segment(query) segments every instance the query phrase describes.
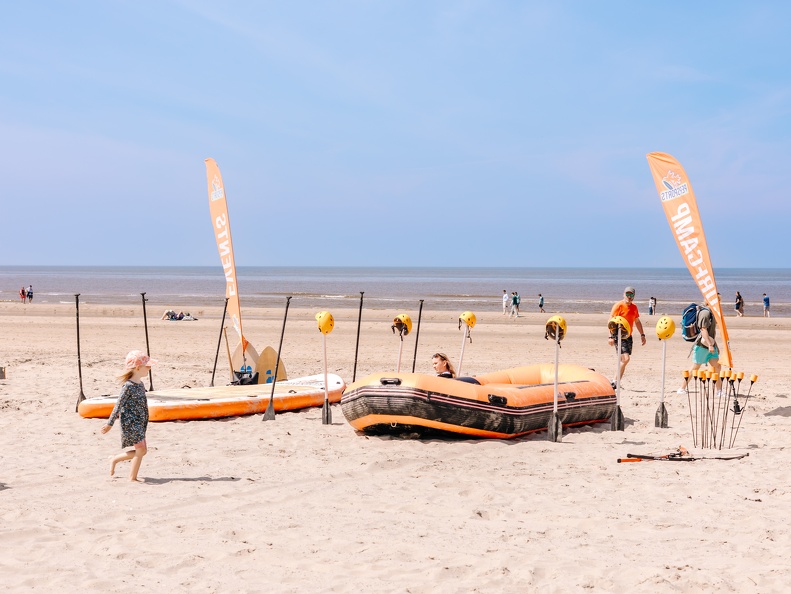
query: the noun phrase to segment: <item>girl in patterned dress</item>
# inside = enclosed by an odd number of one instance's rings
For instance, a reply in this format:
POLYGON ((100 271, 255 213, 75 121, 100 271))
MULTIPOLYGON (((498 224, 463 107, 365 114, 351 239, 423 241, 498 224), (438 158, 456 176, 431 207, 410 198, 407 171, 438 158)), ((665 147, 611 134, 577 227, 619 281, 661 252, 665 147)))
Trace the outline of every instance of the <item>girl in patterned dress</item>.
POLYGON ((107 424, 102 427, 101 432, 105 435, 112 427, 114 422, 120 415, 122 444, 123 452, 111 458, 110 476, 113 476, 117 463, 122 461, 131 460, 130 481, 138 482, 137 476, 143 457, 147 452, 145 435, 149 418, 145 388, 141 380, 149 373, 152 365, 157 363, 142 351, 134 350, 127 354, 125 365, 126 372, 118 378, 123 384, 118 400, 108 420, 107 424))

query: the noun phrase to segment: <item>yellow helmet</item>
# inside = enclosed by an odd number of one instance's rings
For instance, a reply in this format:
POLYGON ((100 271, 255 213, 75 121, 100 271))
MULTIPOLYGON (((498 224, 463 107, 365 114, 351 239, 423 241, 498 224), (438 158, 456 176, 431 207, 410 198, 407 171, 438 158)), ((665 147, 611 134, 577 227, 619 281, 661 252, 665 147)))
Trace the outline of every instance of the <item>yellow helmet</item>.
POLYGON ((609 320, 608 324, 608 328, 613 336, 617 336, 618 328, 621 327, 622 329, 622 338, 628 338, 631 334, 631 327, 628 321, 624 317, 620 316, 615 316, 609 320))
POLYGON ((411 332, 412 328, 412 322, 410 316, 406 314, 398 314, 394 319, 392 328, 394 333, 397 329, 401 335, 407 335, 411 332))
POLYGON ((670 338, 674 334, 675 330, 675 324, 671 317, 666 316, 662 316, 658 321, 656 325, 656 331, 657 337, 661 340, 665 340, 670 338))
POLYGON ((460 322, 464 322, 466 324, 471 328, 475 327, 476 321, 476 317, 474 313, 470 311, 464 311, 459 317, 460 322))
POLYGON ((561 316, 555 315, 550 318, 546 323, 546 329, 545 338, 561 341, 565 336, 567 328, 565 319, 561 316))
POLYGON ((323 311, 316 314, 315 318, 318 324, 318 328, 324 335, 329 334, 333 330, 334 326, 334 319, 332 315, 329 311, 323 311))

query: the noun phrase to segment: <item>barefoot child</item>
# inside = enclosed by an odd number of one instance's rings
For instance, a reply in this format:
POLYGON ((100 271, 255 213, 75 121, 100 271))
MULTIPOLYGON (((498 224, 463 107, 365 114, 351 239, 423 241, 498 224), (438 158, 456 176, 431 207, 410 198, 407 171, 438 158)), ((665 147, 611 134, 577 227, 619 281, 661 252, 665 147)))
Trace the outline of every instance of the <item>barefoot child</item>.
POLYGON ((107 424, 102 427, 101 431, 104 435, 111 429, 114 422, 120 414, 122 444, 123 452, 111 458, 110 476, 114 475, 115 468, 118 462, 132 460, 129 481, 138 481, 137 475, 143 458, 147 452, 145 436, 149 417, 148 412, 146 394, 142 379, 148 374, 151 367, 156 362, 143 352, 138 350, 133 350, 127 354, 125 365, 126 372, 119 377, 123 385, 117 402, 108 420, 107 424))

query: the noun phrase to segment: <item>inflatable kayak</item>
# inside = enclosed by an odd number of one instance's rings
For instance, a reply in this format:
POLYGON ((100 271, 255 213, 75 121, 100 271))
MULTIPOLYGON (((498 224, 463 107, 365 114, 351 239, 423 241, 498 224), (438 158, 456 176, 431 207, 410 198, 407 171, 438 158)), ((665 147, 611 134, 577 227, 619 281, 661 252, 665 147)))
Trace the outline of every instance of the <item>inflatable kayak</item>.
MULTIPOLYGON (((270 398, 271 384, 253 384, 210 387, 167 389, 147 392, 150 421, 164 421, 218 418, 262 413, 266 411, 270 398)), ((276 411, 288 411, 324 405, 324 374, 276 382, 273 404, 276 411)), ((78 413, 86 418, 109 418, 117 401, 117 396, 103 396, 84 400, 78 404, 78 413)), ((338 403, 346 384, 338 375, 328 374, 329 403, 338 403)))
MULTIPOLYGON (((407 373, 381 373, 368 376, 350 385, 341 400, 342 411, 347 420, 355 429, 369 434, 414 433, 427 434, 440 433, 481 438, 511 438, 547 429, 553 408, 555 367, 552 363, 514 368, 470 378, 454 379, 407 373)), ((608 421, 616 408, 616 397, 609 380, 599 373, 577 365, 559 365, 558 415, 565 428, 608 421)))

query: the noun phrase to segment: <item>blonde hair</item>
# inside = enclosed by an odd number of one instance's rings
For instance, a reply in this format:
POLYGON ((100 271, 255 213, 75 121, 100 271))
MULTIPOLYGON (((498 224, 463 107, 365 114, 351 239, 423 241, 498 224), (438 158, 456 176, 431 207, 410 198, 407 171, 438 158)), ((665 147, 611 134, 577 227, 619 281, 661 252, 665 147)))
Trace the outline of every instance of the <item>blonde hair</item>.
POLYGON ((431 358, 438 358, 446 364, 448 370, 453 378, 457 377, 456 376, 456 372, 454 367, 447 356, 443 353, 435 353, 431 358))
POLYGON ((117 375, 118 382, 123 384, 124 383, 130 380, 133 375, 135 370, 133 368, 132 370, 128 370, 124 373, 118 376, 117 375))

